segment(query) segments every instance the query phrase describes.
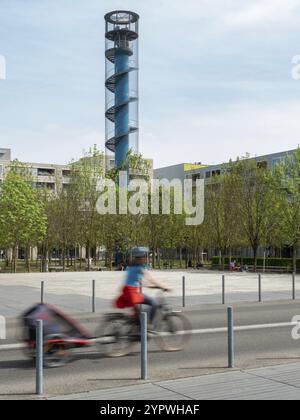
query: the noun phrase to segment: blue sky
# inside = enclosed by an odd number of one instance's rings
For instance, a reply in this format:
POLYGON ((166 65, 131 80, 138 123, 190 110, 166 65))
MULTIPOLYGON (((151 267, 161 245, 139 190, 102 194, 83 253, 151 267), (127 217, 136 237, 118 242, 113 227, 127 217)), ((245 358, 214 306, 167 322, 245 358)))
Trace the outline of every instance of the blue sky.
POLYGON ((140 13, 140 150, 146 157, 153 158, 156 167, 183 162, 201 161, 207 163, 217 163, 249 153, 256 155, 293 148, 300 144, 300 82, 291 79, 292 57, 300 54, 299 32, 300 22, 300 0, 155 0, 151 1, 141 0, 0 0, 0 54, 5 56, 7 64, 7 81, 0 80, 0 147, 12 148, 14 157, 27 161, 64 163, 78 157, 94 143, 104 149, 104 13, 116 9, 129 9, 140 13))

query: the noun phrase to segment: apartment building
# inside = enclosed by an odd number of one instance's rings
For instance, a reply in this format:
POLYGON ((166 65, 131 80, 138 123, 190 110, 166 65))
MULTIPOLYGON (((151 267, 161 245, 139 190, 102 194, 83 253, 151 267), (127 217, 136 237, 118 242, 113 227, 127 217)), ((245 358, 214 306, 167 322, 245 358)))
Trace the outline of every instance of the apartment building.
MULTIPOLYGON (((66 187, 69 183, 70 169, 69 165, 59 165, 38 163, 26 162, 22 162, 21 164, 28 169, 32 176, 33 181, 34 185, 38 188, 46 188, 54 192, 57 192, 62 189, 66 187)), ((0 149, 0 182, 4 182, 3 181, 12 161, 11 158, 11 149, 0 149)))
MULTIPOLYGON (((227 163, 215 165, 209 165, 205 167, 196 169, 192 169, 186 172, 185 175, 186 179, 192 179, 195 181, 198 179, 203 179, 207 182, 212 179, 216 176, 222 174, 226 169, 227 163)), ((295 149, 293 150, 286 151, 265 155, 251 158, 250 156, 249 159, 256 161, 258 165, 262 167, 271 169, 275 167, 279 163, 288 156, 293 154, 297 151, 295 149)))
MULTIPOLYGON (((38 188, 45 188, 56 193, 68 187, 70 180, 71 165, 59 165, 48 163, 43 163, 21 162, 21 165, 26 167, 30 172, 32 176, 34 185, 38 188)), ((6 174, 12 161, 12 154, 10 149, 0 148, 0 184, 4 179, 6 174)), ((138 173, 134 170, 131 175, 132 177, 145 176, 153 177, 153 160, 146 160, 149 164, 147 167, 147 173, 138 173)), ((107 172, 115 167, 115 161, 113 156, 107 155, 105 158, 105 168, 107 172)))
MULTIPOLYGON (((158 168, 154 170, 154 179, 166 179, 170 181, 174 179, 180 179, 182 182, 185 179, 191 179, 195 181, 198 179, 203 179, 207 182, 212 179, 216 176, 222 174, 226 169, 227 163, 223 163, 215 165, 204 164, 198 163, 186 164, 188 163, 179 164, 166 167, 158 168)), ((296 150, 287 151, 270 154, 251 158, 251 157, 248 158, 256 161, 258 165, 267 168, 272 168, 284 159, 286 156, 294 154, 296 150)))

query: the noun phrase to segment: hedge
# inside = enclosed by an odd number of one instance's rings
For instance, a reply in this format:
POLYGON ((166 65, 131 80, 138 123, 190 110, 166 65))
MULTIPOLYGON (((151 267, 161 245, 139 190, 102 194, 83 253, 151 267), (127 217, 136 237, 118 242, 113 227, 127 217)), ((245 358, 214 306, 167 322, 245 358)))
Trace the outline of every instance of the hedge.
MULTIPOLYGON (((293 264, 293 260, 290 258, 267 258, 266 261, 266 268, 269 267, 278 267, 289 268, 291 269, 293 264)), ((231 257, 231 261, 235 261, 234 260, 238 263, 242 265, 242 264, 250 266, 254 266, 254 258, 231 257)), ((219 257, 217 256, 218 257, 214 257, 210 260, 212 261, 212 265, 217 266, 219 266, 219 257)), ((264 259, 262 258, 258 258, 257 261, 257 265, 263 267, 264 263, 264 259)), ((230 260, 230 259, 227 255, 225 258, 225 265, 229 266, 230 260)), ((300 270, 300 259, 298 259, 297 262, 297 268, 299 268, 300 270)))

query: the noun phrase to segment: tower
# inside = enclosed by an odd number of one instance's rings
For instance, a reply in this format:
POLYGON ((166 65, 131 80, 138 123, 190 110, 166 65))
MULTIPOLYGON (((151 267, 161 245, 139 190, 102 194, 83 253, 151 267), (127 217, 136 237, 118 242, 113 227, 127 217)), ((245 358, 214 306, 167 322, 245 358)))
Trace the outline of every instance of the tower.
POLYGON ((115 153, 115 163, 117 168, 121 168, 126 162, 126 156, 130 149, 138 153, 138 132, 139 128, 138 117, 138 40, 139 34, 138 30, 139 16, 135 13, 128 11, 114 11, 105 15, 106 29, 105 35, 106 43, 106 49, 105 53, 106 61, 106 78, 105 82, 106 92, 105 120, 106 122, 106 148, 111 152, 115 153))

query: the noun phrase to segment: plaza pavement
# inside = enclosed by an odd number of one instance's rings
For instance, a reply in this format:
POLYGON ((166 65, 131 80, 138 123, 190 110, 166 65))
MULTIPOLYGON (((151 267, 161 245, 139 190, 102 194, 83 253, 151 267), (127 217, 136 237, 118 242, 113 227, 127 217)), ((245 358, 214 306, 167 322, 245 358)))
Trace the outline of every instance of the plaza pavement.
MULTIPOLYGON (((43 273, 21 274, 0 274, 0 314, 7 317, 17 316, 31 305, 40 301, 40 289, 41 281, 45 281, 45 301, 55 305, 68 312, 91 312, 92 280, 96 280, 96 300, 97 310, 106 310, 111 307, 111 302, 119 292, 124 276, 123 272, 68 272, 66 273, 43 273)), ((222 272, 153 271, 156 278, 172 288, 169 298, 172 304, 182 306, 182 276, 186 276, 186 306, 206 304, 218 304, 222 302, 222 272)), ((258 275, 249 273, 226 273, 226 303, 249 302, 256 302, 258 298, 258 275)), ((262 297, 264 301, 292 299, 292 275, 281 275, 263 274, 262 279, 262 297)), ((147 293, 156 295, 158 291, 152 291, 147 289, 147 293)))
POLYGON ((63 396, 51 399, 64 400, 96 400, 100 401, 125 400, 160 400, 164 401, 171 400, 175 401, 186 400, 300 400, 300 363, 294 364, 283 365, 257 369, 234 371, 169 381, 151 382, 130 386, 63 396))

